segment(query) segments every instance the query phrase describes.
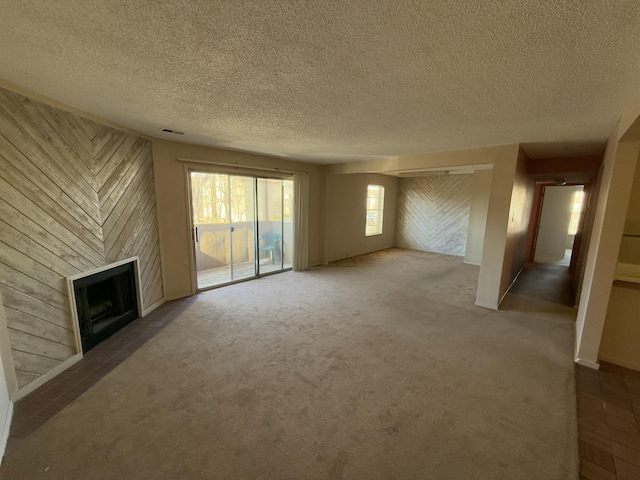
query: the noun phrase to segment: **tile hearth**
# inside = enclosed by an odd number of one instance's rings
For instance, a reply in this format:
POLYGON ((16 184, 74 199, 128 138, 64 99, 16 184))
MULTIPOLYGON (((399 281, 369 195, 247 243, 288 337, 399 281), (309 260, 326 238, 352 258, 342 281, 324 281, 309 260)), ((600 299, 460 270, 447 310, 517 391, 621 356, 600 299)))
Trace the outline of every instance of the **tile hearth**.
POLYGON ((138 318, 84 355, 83 359, 65 371, 15 403, 9 438, 26 438, 60 411, 90 388, 109 372, 117 366, 172 321, 194 301, 195 296, 166 303, 143 318, 138 318))

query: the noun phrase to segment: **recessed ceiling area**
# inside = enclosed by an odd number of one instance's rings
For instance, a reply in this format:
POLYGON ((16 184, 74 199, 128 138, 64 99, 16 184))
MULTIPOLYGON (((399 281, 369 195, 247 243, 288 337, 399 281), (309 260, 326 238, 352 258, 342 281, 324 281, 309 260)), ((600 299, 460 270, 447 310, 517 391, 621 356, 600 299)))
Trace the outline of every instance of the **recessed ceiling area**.
POLYGON ((184 142, 322 163, 334 163, 518 143, 534 158, 600 154, 626 103, 640 83, 640 4, 637 0, 488 1, 291 1, 285 0, 160 2, 63 0, 52 2, 12 0, 4 3, 0 23, 0 76, 6 81, 148 135, 184 142), (159 131, 164 128, 186 133, 179 136, 159 131))

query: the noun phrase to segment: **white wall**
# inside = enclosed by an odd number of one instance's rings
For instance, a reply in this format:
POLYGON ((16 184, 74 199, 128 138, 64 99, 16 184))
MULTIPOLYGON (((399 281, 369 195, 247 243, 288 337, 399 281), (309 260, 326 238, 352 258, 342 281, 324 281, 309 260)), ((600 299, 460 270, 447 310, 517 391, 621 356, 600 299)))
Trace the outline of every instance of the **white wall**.
POLYGON ((472 180, 472 194, 467 234, 467 238, 464 262, 470 264, 477 265, 481 264, 485 232, 492 178, 492 168, 485 170, 478 170, 474 172, 472 180))
POLYGON ((568 236, 568 229, 571 217, 572 198, 575 192, 584 190, 582 186, 545 186, 535 250, 534 262, 550 263, 564 259, 568 236))

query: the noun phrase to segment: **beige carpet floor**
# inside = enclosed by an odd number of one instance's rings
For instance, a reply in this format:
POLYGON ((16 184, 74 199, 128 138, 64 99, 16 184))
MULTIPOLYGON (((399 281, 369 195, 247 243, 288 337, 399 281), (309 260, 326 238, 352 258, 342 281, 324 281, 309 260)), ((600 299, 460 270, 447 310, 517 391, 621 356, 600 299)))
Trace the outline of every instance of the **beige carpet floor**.
POLYGON ((501 312, 473 306, 479 268, 463 264, 460 258, 394 249, 356 258, 354 267, 332 265, 303 272, 289 272, 200 294, 198 301, 116 369, 28 438, 10 442, 1 470, 1 479, 517 479, 578 479, 578 457, 573 355, 573 312, 570 308, 510 293, 501 312))

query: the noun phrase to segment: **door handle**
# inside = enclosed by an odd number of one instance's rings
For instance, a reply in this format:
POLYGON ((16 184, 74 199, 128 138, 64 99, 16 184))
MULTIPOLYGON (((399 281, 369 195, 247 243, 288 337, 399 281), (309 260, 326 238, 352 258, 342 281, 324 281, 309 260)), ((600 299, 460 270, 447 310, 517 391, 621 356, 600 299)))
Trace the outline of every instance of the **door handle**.
POLYGON ((194 239, 195 243, 197 243, 199 242, 198 231, 198 227, 194 227, 194 239))
POLYGON ((234 232, 235 231, 235 227, 231 226, 230 229, 231 232, 234 232))

